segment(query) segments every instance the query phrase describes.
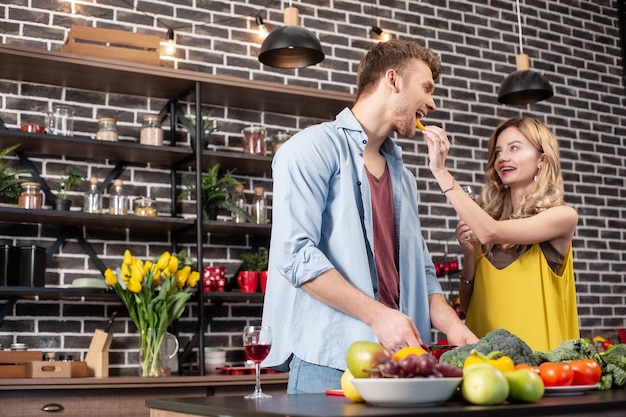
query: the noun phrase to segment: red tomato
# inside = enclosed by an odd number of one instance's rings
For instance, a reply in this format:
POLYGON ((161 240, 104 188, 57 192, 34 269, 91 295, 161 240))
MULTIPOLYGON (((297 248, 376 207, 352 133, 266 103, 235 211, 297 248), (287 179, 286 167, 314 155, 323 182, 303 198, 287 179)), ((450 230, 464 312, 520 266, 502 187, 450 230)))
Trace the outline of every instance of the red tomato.
POLYGON ((522 364, 524 363, 515 365, 514 370, 526 369, 530 369, 537 373, 538 374, 540 374, 540 370, 538 366, 532 366, 528 364, 522 364))
POLYGON ((571 367, 566 363, 556 363, 544 362, 539 366, 540 374, 545 386, 568 386, 572 384, 574 376, 574 373, 571 367))
POLYGON ((612 345, 612 343, 608 340, 604 340, 606 341, 602 342, 602 346, 605 351, 609 349, 612 345))
POLYGON ((572 385, 587 385, 596 384, 600 379, 602 375, 602 370, 599 364, 594 359, 586 359, 584 360, 576 360, 568 363, 572 369, 574 374, 572 385))

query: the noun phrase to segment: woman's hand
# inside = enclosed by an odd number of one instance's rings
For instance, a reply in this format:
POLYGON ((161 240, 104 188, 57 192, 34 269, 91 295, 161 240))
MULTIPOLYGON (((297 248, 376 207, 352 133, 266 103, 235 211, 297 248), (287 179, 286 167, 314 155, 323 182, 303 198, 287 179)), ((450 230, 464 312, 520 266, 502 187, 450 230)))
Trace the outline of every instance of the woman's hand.
POLYGON ((445 169, 445 163, 448 152, 450 148, 450 142, 444 130, 437 126, 429 125, 422 131, 428 147, 429 163, 429 167, 433 173, 442 169, 445 169))
POLYGON ((469 255, 473 256, 476 252, 479 242, 469 227, 463 220, 459 220, 455 232, 456 237, 459 244, 463 250, 465 257, 469 255))

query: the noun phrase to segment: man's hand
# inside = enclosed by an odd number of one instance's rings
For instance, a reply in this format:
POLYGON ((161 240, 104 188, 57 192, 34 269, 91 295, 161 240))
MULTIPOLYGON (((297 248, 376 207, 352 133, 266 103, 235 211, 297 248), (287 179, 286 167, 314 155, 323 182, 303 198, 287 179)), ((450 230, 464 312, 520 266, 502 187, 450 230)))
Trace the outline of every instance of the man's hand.
POLYGON ((379 341, 388 349, 393 353, 407 346, 421 346, 422 342, 419 332, 412 319, 399 311, 380 305, 382 308, 378 311, 373 322, 368 323, 374 331, 379 341))

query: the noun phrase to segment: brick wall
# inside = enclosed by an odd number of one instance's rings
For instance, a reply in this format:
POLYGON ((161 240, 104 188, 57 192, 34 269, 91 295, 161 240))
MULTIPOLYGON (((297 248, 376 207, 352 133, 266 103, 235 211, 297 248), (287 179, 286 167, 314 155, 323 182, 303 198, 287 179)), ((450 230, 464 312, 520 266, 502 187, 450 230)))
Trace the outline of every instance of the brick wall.
MULTIPOLYGON (((369 29, 374 23, 397 37, 417 39, 441 54, 444 69, 435 94, 439 110, 430 116, 428 122, 442 125, 450 135, 453 145, 449 166, 461 184, 481 185, 487 139, 498 121, 514 115, 534 116, 548 124, 560 140, 567 201, 579 211, 580 221, 573 247, 583 335, 613 336, 612 329, 626 327, 625 236, 626 119, 622 61, 615 1, 522 0, 524 54, 529 54, 531 68, 543 73, 553 85, 555 97, 530 106, 504 106, 495 101, 499 84, 515 67, 515 55, 520 53, 514 0, 402 1, 389 2, 323 1, 296 3, 302 24, 319 37, 327 57, 320 65, 294 70, 282 70, 261 66, 256 58, 261 44, 255 33, 254 17, 258 12, 270 28, 282 25, 282 5, 272 1, 176 2, 148 1, 32 2, 16 0, 0 5, 0 40, 4 43, 59 51, 72 23, 165 36, 168 26, 176 30, 178 48, 175 57, 162 59, 162 66, 331 90, 354 92, 356 65, 372 41, 369 29)), ((160 109, 164 103, 142 97, 112 95, 0 80, 0 117, 11 127, 38 120, 51 103, 66 102, 77 109, 76 132, 94 135, 96 118, 106 114, 117 118, 122 138, 136 138, 141 114, 160 109)), ((21 300, 0 325, 0 344, 22 341, 42 349, 79 354, 85 352, 91 334, 118 305, 107 302, 45 301, 21 300)), ((452 233, 458 217, 440 193, 427 168, 427 148, 420 140, 397 138, 405 152, 407 165, 416 175, 422 195, 422 223, 434 259, 460 253, 452 233)), ((206 108, 221 126, 210 139, 212 148, 237 149, 241 144, 241 127, 260 122, 270 129, 295 131, 316 120, 226 108, 206 108)), ((229 360, 241 360, 239 332, 244 324, 259 317, 262 305, 237 303, 220 307, 205 336, 205 345, 229 347, 229 360)), ((122 229, 86 236, 107 264, 117 264, 124 247, 131 247, 136 254, 153 255, 168 247, 170 236, 155 236, 147 242, 122 229)), ((70 240, 48 267, 46 284, 65 287, 78 277, 99 275, 77 244, 70 240)), ((156 169, 131 166, 122 175, 130 195, 148 194, 157 198, 160 212, 169 211, 169 172, 156 169)), ((111 355, 112 374, 129 374, 137 339, 133 323, 121 318, 114 326, 116 336, 111 355)), ((226 264, 231 274, 239 265, 238 254, 250 246, 244 238, 220 242, 213 237, 205 249, 205 264, 226 264)), ((50 228, 0 224, 0 237, 14 243, 49 246, 56 236, 50 228)), ((92 174, 102 176, 112 168, 105 163, 35 159, 35 164, 51 183, 69 162, 92 174)), ((178 324, 183 345, 192 335, 196 306, 190 306, 178 324)), ((249 196, 254 185, 265 185, 272 195, 269 178, 244 178, 249 196)), ((456 280, 442 277, 442 284, 454 292, 456 280)), ((184 242, 185 247, 193 248, 193 242, 184 242)), ((80 201, 82 190, 73 196, 80 201)))

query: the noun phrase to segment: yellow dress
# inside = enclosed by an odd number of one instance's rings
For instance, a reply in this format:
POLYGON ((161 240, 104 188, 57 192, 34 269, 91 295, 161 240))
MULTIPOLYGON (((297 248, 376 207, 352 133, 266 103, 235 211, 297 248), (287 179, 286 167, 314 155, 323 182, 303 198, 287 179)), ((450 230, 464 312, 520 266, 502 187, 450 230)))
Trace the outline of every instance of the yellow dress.
POLYGON ((548 264, 539 244, 533 244, 522 256, 500 271, 479 251, 477 258, 473 292, 466 317, 466 325, 480 338, 493 329, 503 328, 520 337, 534 350, 547 351, 557 346, 563 341, 580 337, 579 330, 571 244, 564 258, 561 274, 555 274, 548 264))

